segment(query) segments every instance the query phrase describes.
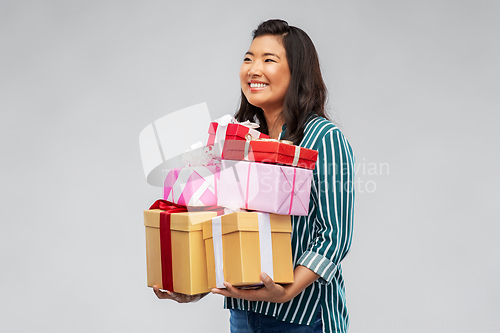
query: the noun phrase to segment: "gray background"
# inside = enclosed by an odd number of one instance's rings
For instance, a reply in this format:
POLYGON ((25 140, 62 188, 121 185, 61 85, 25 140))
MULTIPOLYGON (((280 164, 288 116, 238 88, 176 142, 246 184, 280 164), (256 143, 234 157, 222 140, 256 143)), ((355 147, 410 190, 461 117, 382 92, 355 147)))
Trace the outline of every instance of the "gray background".
POLYGON ((146 184, 139 156, 138 135, 144 126, 168 113, 206 100, 213 118, 235 111, 239 96, 238 68, 249 45, 251 30, 265 19, 280 17, 306 30, 316 44, 330 95, 329 110, 352 144, 358 161, 355 234, 352 250, 343 264, 352 332, 500 332, 500 292, 498 195, 499 136, 498 132, 500 73, 500 3, 496 1, 309 1, 195 2, 137 1, 0 1, 0 149, 1 163, 0 222, 0 332, 180 332, 228 332, 228 312, 222 309, 222 299, 213 294, 193 306, 158 300, 146 285, 145 245, 142 213, 162 192, 146 184))

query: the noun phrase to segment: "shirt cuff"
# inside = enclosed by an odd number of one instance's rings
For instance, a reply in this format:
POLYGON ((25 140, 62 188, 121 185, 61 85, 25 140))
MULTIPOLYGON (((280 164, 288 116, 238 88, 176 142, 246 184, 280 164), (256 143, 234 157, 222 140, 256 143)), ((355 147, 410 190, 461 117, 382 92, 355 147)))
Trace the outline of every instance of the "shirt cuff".
POLYGON ((317 281, 323 284, 327 284, 331 282, 335 273, 337 269, 337 265, 327 258, 322 255, 315 252, 309 251, 305 251, 299 259, 296 265, 300 265, 304 266, 320 276, 317 281))

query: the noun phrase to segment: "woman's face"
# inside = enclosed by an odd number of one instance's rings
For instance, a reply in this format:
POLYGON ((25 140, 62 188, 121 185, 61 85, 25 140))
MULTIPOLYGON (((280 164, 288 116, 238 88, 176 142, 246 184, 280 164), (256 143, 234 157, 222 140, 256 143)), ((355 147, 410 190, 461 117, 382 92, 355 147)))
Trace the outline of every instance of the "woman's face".
POLYGON ((282 109, 284 100, 290 81, 291 75, 286 56, 286 52, 278 37, 269 35, 257 37, 253 40, 241 66, 240 73, 241 88, 249 103, 262 109, 267 112, 277 111, 282 109))

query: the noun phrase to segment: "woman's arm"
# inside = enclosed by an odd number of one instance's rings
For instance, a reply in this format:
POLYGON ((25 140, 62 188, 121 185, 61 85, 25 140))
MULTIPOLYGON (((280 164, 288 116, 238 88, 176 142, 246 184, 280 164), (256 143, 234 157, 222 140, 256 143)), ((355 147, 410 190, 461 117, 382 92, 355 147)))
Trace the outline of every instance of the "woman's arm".
POLYGON ((351 245, 353 227, 354 207, 354 159, 350 145, 339 129, 331 129, 321 137, 317 138, 314 149, 318 150, 318 159, 313 176, 313 184, 311 190, 311 196, 317 208, 315 220, 314 233, 308 247, 297 260, 296 264, 305 266, 319 275, 319 282, 326 284, 331 282, 341 261, 347 254, 351 245))

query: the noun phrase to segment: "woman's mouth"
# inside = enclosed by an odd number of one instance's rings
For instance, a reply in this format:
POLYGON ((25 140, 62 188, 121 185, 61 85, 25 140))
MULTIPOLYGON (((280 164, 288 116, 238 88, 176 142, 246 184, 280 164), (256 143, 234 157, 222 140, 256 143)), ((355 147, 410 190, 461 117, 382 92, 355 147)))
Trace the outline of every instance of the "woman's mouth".
POLYGON ((249 87, 251 91, 254 91, 261 90, 267 87, 269 85, 266 83, 257 83, 251 82, 253 83, 249 83, 249 87))

